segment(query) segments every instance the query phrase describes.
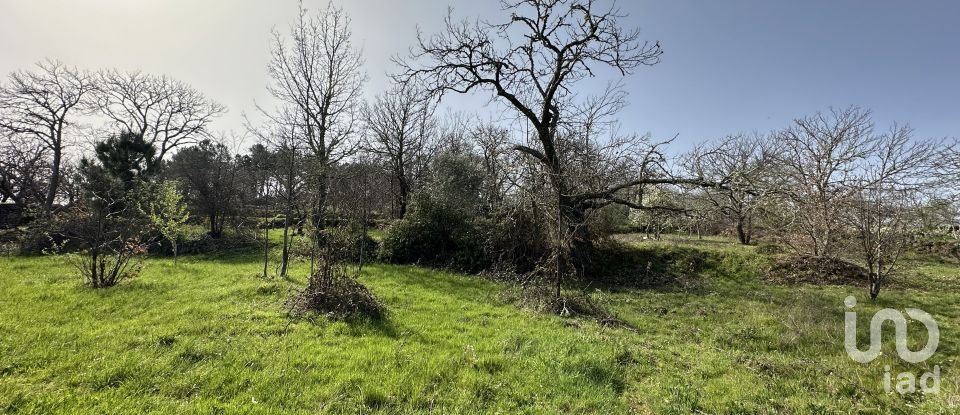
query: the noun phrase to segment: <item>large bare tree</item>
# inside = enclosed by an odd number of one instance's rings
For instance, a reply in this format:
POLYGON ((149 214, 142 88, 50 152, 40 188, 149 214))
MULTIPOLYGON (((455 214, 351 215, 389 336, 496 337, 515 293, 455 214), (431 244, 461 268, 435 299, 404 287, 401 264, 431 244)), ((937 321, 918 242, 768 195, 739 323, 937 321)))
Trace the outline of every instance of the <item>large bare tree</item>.
POLYGON ((225 107, 207 98, 198 90, 182 82, 166 76, 157 76, 138 71, 126 72, 115 70, 105 70, 98 73, 99 89, 95 96, 99 113, 106 117, 113 123, 113 127, 142 135, 146 141, 155 147, 157 152, 156 163, 162 163, 165 157, 175 148, 211 138, 209 127, 211 122, 226 111, 225 107))
POLYGON ((778 173, 786 184, 781 188, 794 229, 801 237, 799 241, 788 241, 796 248, 817 256, 830 256, 838 253, 837 245, 842 238, 844 202, 856 192, 858 179, 868 156, 877 150, 877 138, 873 133, 874 126, 869 111, 854 106, 843 109, 832 109, 828 112, 796 119, 793 125, 779 132, 776 145, 781 150, 777 157, 778 173))
POLYGON ((0 87, 0 128, 10 134, 20 135, 40 143, 50 155, 51 159, 50 173, 42 208, 43 215, 48 215, 52 210, 56 200, 61 180, 61 168, 64 158, 64 152, 69 143, 68 130, 75 125, 75 117, 86 109, 87 99, 96 88, 96 81, 87 73, 67 66, 57 61, 46 60, 37 64, 34 71, 22 70, 10 74, 8 82, 0 87))
MULTIPOLYGON (((534 139, 514 145, 515 149, 536 160, 542 167, 551 189, 556 207, 559 257, 570 257, 565 251, 570 245, 574 266, 579 268, 591 243, 585 224, 586 212, 613 204, 642 208, 642 199, 628 200, 623 194, 639 186, 655 184, 698 184, 703 181, 645 174, 653 171, 638 170, 626 178, 620 178, 591 189, 579 188, 580 177, 569 171, 564 148, 563 128, 584 115, 583 107, 592 107, 603 113, 619 107, 622 100, 615 88, 588 105, 580 105, 575 87, 581 80, 606 72, 618 77, 629 75, 639 67, 658 63, 662 54, 660 43, 640 40, 638 29, 624 29, 620 20, 625 17, 613 4, 590 0, 503 0, 500 5, 509 16, 500 23, 456 21, 448 14, 443 32, 429 37, 420 36, 409 58, 398 60, 404 72, 398 77, 404 81, 416 78, 425 83, 429 92, 441 97, 446 93, 466 93, 483 90, 511 109, 531 127, 534 139)), ((655 148, 632 138, 613 147, 634 147, 655 148)), ((564 272, 562 261, 558 261, 557 284, 564 272)), ((641 157, 656 153, 640 150, 633 153, 641 157)), ((647 165, 650 158, 632 164, 647 165)))
POLYGON ((319 230, 323 228, 332 167, 356 151, 357 113, 366 76, 362 71, 363 61, 361 51, 352 44, 351 20, 344 10, 330 3, 316 14, 310 14, 301 2, 297 19, 290 27, 287 36, 274 29, 273 33, 271 58, 268 69, 271 80, 268 90, 280 103, 279 110, 270 111, 260 107, 260 112, 274 123, 283 124, 295 123, 287 128, 298 130, 304 148, 309 151, 313 172, 313 184, 315 188, 314 219, 319 230))
POLYGON ((398 214, 401 218, 405 215, 410 195, 424 171, 429 161, 429 141, 433 134, 436 126, 433 119, 433 105, 413 84, 397 84, 390 90, 378 96, 370 105, 365 107, 363 113, 368 132, 363 143, 364 150, 376 156, 385 166, 393 178, 396 185, 395 195, 398 214))

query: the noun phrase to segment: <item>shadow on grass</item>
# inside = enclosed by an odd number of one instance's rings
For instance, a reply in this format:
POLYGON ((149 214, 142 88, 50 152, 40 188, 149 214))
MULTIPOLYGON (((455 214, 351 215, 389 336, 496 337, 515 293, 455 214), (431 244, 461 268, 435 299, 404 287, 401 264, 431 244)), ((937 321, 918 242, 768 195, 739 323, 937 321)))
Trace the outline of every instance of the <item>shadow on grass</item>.
MULTIPOLYGON (((494 284, 477 276, 466 276, 433 269, 409 265, 373 264, 364 268, 364 278, 372 280, 378 283, 382 282, 400 286, 416 286, 431 293, 453 298, 459 301, 477 304, 485 303, 497 293, 494 284), (378 277, 389 274, 389 278, 378 281, 378 277)), ((410 290, 412 294, 417 290, 410 290)))
POLYGON ((342 323, 344 325, 342 329, 345 334, 355 337, 363 337, 373 335, 395 339, 400 337, 402 332, 398 327, 396 322, 392 319, 388 310, 384 315, 378 318, 362 317, 355 317, 339 319, 333 319, 324 314, 316 312, 310 312, 298 317, 288 317, 292 323, 306 323, 314 325, 342 323))
POLYGON ((683 246, 668 247, 664 246, 639 247, 618 243, 614 243, 597 248, 592 257, 591 263, 583 277, 572 283, 579 288, 597 288, 610 291, 645 289, 670 292, 679 291, 697 291, 705 285, 704 272, 719 266, 718 254, 691 247, 683 246))

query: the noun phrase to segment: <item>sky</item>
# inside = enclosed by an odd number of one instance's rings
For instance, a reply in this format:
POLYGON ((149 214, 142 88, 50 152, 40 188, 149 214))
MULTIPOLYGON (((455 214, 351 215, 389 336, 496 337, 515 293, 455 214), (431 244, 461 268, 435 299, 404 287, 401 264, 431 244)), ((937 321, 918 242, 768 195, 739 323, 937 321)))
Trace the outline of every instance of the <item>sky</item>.
MULTIPOLYGON (((624 80, 630 103, 620 115, 623 132, 649 133, 658 138, 674 137, 679 148, 738 132, 767 131, 788 125, 792 119, 819 111, 856 105, 872 110, 878 127, 884 129, 892 122, 909 123, 920 138, 960 137, 960 2, 948 1, 831 0, 779 1, 745 0, 710 1, 622 0, 617 5, 630 16, 623 20, 624 26, 641 28, 642 38, 661 42, 665 52, 661 64, 642 68, 624 80)), ((46 57, 86 69, 116 68, 170 75, 188 83, 229 108, 229 113, 216 121, 213 129, 243 131, 243 113, 254 114, 254 102, 269 105, 266 69, 271 28, 285 29, 296 16, 297 0, 0 0, 0 75, 25 68, 46 57)), ((479 17, 497 22, 505 16, 496 0, 335 0, 352 16, 355 42, 363 47, 369 81, 365 93, 369 98, 389 87, 388 74, 396 70, 391 58, 405 53, 414 42, 418 25, 425 34, 437 33, 450 6, 457 17, 479 17)), ((485 95, 448 99, 444 105, 450 109, 503 120, 501 110, 489 105, 485 95)), ((304 0, 308 8, 321 9, 327 0, 304 0)))

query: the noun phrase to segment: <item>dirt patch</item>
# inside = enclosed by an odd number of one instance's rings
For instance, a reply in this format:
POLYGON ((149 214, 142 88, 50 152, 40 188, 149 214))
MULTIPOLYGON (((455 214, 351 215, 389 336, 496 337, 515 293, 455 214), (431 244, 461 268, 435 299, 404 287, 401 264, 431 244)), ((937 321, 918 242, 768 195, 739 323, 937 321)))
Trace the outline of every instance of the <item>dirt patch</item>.
POLYGON ((796 284, 806 283, 820 285, 843 285, 862 286, 868 282, 868 271, 861 266, 839 259, 804 255, 787 257, 774 262, 768 273, 768 279, 779 283, 796 284))

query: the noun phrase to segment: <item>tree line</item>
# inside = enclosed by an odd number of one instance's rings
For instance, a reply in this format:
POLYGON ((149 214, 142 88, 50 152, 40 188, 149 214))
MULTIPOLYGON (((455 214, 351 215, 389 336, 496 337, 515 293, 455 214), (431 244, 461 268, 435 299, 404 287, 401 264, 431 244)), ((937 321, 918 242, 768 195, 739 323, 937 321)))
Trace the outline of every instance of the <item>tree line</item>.
POLYGON ((87 72, 51 60, 11 74, 0 89, 0 201, 19 207, 48 231, 60 215, 87 224, 84 265, 93 273, 123 275, 125 260, 145 251, 143 229, 153 229, 176 248, 178 226, 189 217, 204 222, 209 238, 220 239, 228 228, 264 242, 264 277, 268 271, 270 229, 283 229, 278 274, 286 277, 292 256, 308 256, 319 287, 332 281, 330 263, 363 262, 365 256, 395 262, 418 263, 476 271, 497 268, 550 280, 556 298, 568 279, 591 279, 601 270, 596 254, 615 232, 631 229, 659 237, 663 232, 731 233, 743 244, 774 243, 807 255, 852 257, 867 266, 873 298, 919 235, 935 231, 955 239, 957 219, 954 200, 960 157, 952 141, 919 139, 908 125, 876 126, 869 111, 859 107, 838 108, 800 117, 777 131, 734 135, 702 143, 681 155, 670 155, 673 140, 623 132, 617 120, 628 104, 620 80, 659 63, 665 54, 661 43, 642 39, 639 30, 622 26, 624 15, 613 5, 599 1, 523 0, 503 3, 500 21, 456 20, 451 11, 440 33, 419 36, 407 55, 397 57, 391 86, 365 103, 366 76, 362 50, 354 44, 350 16, 332 3, 314 12, 302 6, 287 30, 272 31, 267 90, 274 100, 257 108, 244 127, 256 144, 237 152, 225 135, 212 133, 212 123, 227 110, 189 85, 165 76, 112 70, 87 72), (470 114, 437 112, 438 104, 448 94, 473 94, 488 98, 503 110, 504 120, 484 120, 470 114), (388 224, 380 247, 369 247, 368 227, 388 224), (610 80, 606 89, 585 92, 583 81, 601 76, 610 80), (309 247, 296 246, 296 235, 309 241, 309 247))

